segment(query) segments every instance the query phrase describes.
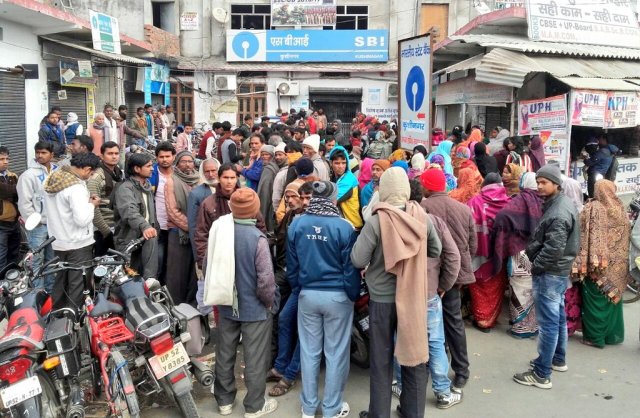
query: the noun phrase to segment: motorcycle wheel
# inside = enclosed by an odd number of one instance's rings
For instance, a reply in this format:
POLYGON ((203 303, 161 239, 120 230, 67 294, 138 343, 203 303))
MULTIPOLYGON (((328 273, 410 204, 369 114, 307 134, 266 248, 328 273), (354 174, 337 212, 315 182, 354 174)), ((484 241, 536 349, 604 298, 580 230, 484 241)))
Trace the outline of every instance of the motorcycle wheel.
POLYGON ((175 397, 176 402, 181 410, 182 414, 185 418, 199 418, 200 416, 194 399, 191 393, 187 393, 183 395, 175 397))
POLYGON ((133 387, 133 381, 130 375, 127 365, 117 367, 125 363, 124 358, 120 352, 112 350, 107 361, 107 373, 110 379, 110 385, 109 389, 117 414, 119 418, 140 418, 140 409, 136 392, 129 394, 124 393, 124 388, 128 386, 133 387))
POLYGON ((41 409, 40 418, 56 418, 61 415, 61 409, 58 398, 56 395, 56 391, 50 378, 44 375, 38 375, 42 389, 42 394, 40 395, 41 409))
POLYGON ((360 368, 367 369, 370 367, 369 343, 367 338, 365 337, 354 327, 352 331, 351 340, 351 361, 360 368))

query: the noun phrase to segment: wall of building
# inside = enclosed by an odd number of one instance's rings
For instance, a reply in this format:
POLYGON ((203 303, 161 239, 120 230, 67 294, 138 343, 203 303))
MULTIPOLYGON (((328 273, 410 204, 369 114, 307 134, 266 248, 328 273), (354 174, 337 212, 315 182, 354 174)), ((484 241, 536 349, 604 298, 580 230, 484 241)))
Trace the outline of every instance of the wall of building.
POLYGON ((37 35, 33 33, 31 28, 0 19, 0 25, 3 31, 3 41, 0 45, 1 54, 3 58, 2 66, 11 67, 22 64, 38 64, 39 78, 25 80, 25 92, 26 110, 25 114, 26 122, 26 145, 28 158, 34 158, 33 146, 37 141, 40 121, 48 111, 47 84, 46 68, 41 58, 37 35))
POLYGON ((81 1, 72 1, 73 7, 72 13, 79 17, 89 20, 89 10, 100 12, 117 18, 121 32, 133 38, 140 40, 144 40, 144 24, 152 24, 151 0, 145 0, 126 1, 120 0, 81 0, 81 1))
MULTIPOLYGON (((198 13, 199 21, 199 26, 197 30, 180 30, 178 25, 177 32, 180 36, 181 55, 185 57, 202 57, 206 58, 210 56, 212 51, 212 24, 217 24, 222 26, 212 18, 212 9, 210 1, 196 0, 180 0, 179 14, 185 12, 194 12, 198 13)), ((229 8, 224 10, 230 10, 229 8)))

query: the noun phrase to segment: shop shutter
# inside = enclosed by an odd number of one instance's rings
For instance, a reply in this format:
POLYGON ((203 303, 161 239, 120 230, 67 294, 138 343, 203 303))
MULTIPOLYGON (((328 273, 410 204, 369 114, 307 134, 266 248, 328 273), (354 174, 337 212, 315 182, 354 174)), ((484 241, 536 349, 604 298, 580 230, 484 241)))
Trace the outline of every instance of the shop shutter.
POLYGON ((2 134, 0 137, 0 144, 9 148, 11 155, 10 170, 19 174, 27 168, 26 136, 25 111, 25 82, 23 76, 0 72, 0 110, 0 126, 2 126, 2 134))
POLYGON ((492 107, 488 106, 486 107, 485 122, 485 129, 488 135, 492 129, 493 129, 497 126, 500 126, 505 129, 509 129, 510 125, 510 108, 511 104, 509 102, 506 107, 492 107))
POLYGON ((128 119, 131 119, 135 116, 137 107, 143 107, 145 103, 144 102, 144 93, 132 92, 126 92, 125 95, 125 101, 128 108, 128 119))
POLYGON ((61 86, 56 83, 48 83, 49 97, 49 107, 58 106, 61 108, 63 121, 66 121, 66 113, 73 112, 77 114, 79 122, 84 128, 86 132, 88 126, 87 119, 87 93, 86 89, 77 87, 61 86), (63 100, 59 100, 57 91, 64 90, 66 91, 67 98, 63 100))

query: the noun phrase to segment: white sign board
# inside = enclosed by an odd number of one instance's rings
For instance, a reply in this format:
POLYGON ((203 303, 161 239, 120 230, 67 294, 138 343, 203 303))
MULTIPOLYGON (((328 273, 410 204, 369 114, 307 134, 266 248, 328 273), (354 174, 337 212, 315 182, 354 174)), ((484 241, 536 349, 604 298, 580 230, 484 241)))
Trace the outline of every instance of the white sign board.
POLYGON ((527 11, 528 35, 531 40, 613 46, 619 47, 640 48, 640 27, 628 0, 591 0, 587 1, 567 0, 527 0, 527 11))
POLYGON ((93 48, 96 50, 114 53, 121 54, 118 20, 114 17, 91 10, 89 10, 92 34, 93 48))
POLYGON ((476 81, 473 77, 465 77, 467 78, 458 79, 437 85, 435 101, 436 105, 461 104, 463 103, 475 105, 485 105, 509 103, 513 102, 513 87, 485 83, 476 81))
POLYGON ((430 119, 431 67, 431 58, 430 33, 419 36, 398 41, 399 69, 399 126, 401 146, 406 149, 412 149, 417 145, 424 145, 428 150, 430 141, 430 119))
POLYGON ((180 30, 185 31, 197 31, 199 28, 199 17, 198 12, 182 12, 180 16, 180 30))
MULTIPOLYGON (((619 164, 615 182, 617 189, 616 193, 619 195, 624 194, 633 193, 640 188, 640 157, 632 157, 630 158, 618 158, 619 164)), ((585 193, 587 192, 587 183, 584 177, 583 172, 584 164, 583 160, 579 160, 577 166, 575 174, 577 180, 581 182, 582 188, 585 193)))

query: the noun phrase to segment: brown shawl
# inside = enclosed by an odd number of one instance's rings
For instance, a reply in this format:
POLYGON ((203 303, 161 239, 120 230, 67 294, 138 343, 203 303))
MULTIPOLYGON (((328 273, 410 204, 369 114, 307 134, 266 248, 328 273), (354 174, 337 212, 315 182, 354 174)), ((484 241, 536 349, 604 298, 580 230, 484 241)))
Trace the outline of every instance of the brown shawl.
POLYGON ((426 363, 428 358, 427 321, 426 317, 427 309, 427 236, 426 232, 427 218, 426 212, 413 200, 406 203, 406 212, 387 203, 382 202, 377 204, 373 211, 379 215, 382 245, 385 258, 385 271, 397 275, 396 294, 396 307, 398 320, 397 329, 397 341, 395 349, 395 354, 400 364, 411 367, 426 363))
POLYGON ((596 283, 599 289, 612 303, 616 304, 620 301, 630 277, 628 270, 628 256, 630 236, 630 225, 623 204, 615 194, 616 188, 615 184, 608 180, 601 180, 595 183, 594 199, 585 205, 581 215, 581 242, 580 251, 574 263, 574 275, 582 279, 587 277, 596 283))

